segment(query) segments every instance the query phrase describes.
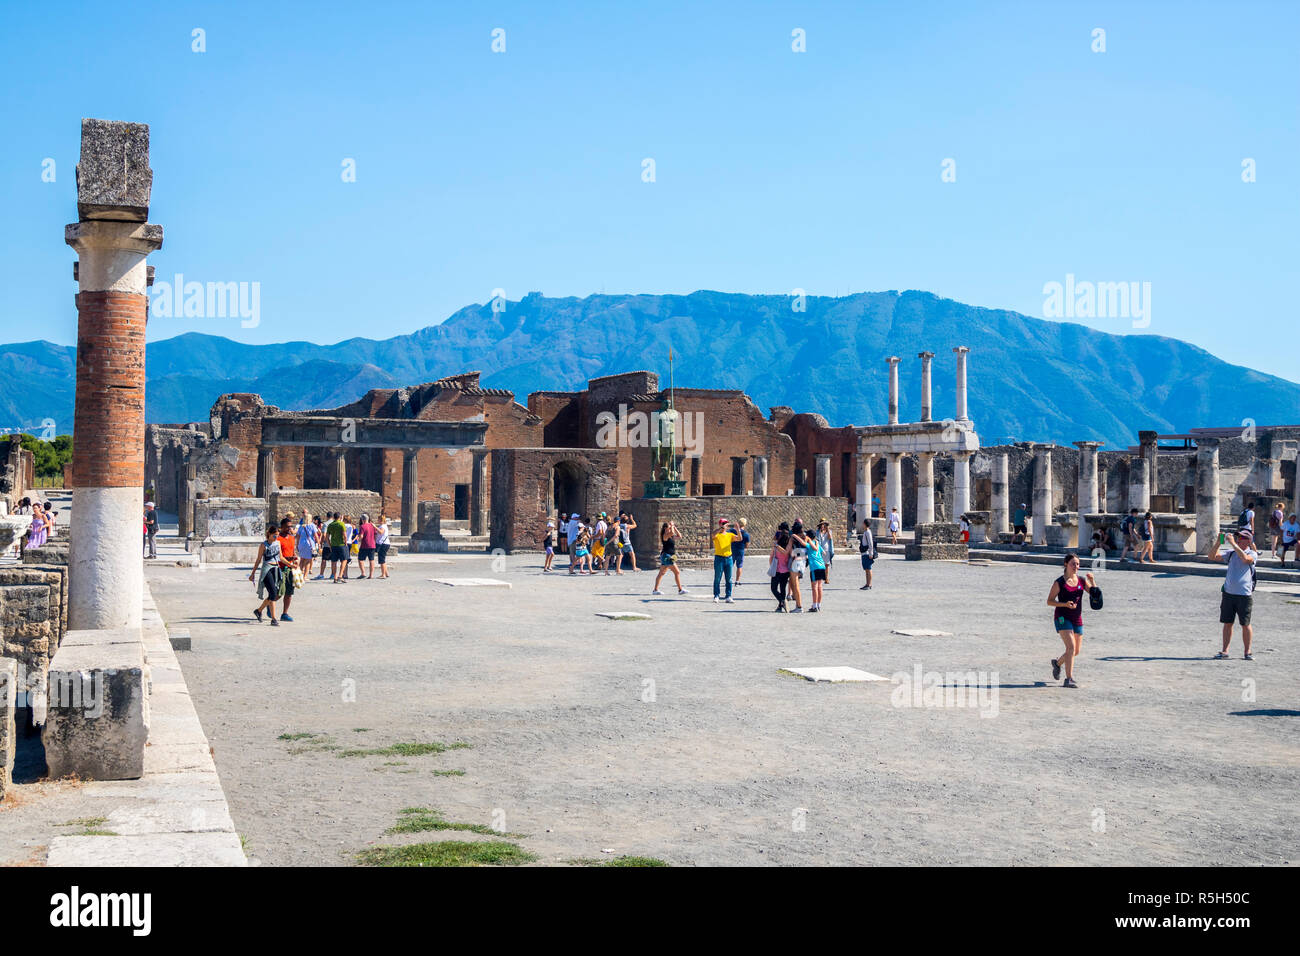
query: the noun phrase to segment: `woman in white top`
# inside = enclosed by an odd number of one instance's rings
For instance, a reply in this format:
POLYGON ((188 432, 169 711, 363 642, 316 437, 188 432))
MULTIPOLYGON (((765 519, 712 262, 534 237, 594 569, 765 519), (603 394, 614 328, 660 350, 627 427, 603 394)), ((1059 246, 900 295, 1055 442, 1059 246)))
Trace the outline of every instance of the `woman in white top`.
POLYGON ((380 580, 389 578, 386 562, 386 558, 390 545, 390 520, 387 515, 381 513, 377 527, 377 535, 376 540, 377 556, 381 573, 380 580))

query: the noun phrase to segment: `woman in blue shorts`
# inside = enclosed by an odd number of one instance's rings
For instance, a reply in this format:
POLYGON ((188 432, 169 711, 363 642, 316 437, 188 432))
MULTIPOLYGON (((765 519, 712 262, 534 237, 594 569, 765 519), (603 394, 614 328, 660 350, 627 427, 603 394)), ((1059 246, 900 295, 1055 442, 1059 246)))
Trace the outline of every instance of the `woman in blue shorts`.
POLYGON ((1074 659, 1081 653, 1083 631, 1082 614, 1083 601, 1095 582, 1090 572, 1081 579, 1079 575, 1079 558, 1072 552, 1067 552, 1064 559, 1064 573, 1054 581, 1047 599, 1047 604, 1053 608, 1054 627, 1065 646, 1065 651, 1060 657, 1051 660, 1053 679, 1060 679, 1062 668, 1066 675, 1062 687, 1078 688, 1073 676, 1074 659))

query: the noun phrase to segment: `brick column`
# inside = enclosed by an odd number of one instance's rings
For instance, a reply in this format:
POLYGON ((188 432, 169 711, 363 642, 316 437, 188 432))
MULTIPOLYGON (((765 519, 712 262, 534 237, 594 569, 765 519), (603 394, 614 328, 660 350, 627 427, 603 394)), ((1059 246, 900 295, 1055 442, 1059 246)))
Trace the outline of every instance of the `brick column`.
POLYGON ((488 519, 487 449, 472 449, 471 503, 470 514, 470 530, 472 535, 484 535, 488 533, 488 519))
POLYGON ((934 452, 920 452, 917 456, 917 504, 916 525, 935 522, 935 510, 933 466, 934 452))
POLYGON ((917 355, 922 360, 921 395, 921 421, 928 422, 932 420, 931 366, 934 353, 923 351, 917 355))
POLYGON ((815 459, 815 495, 821 497, 829 497, 831 493, 831 454, 816 454, 815 459))
POLYGON ((1046 528, 1051 522, 1053 489, 1051 455, 1054 444, 1033 444, 1033 450, 1035 455, 1033 465, 1034 486, 1032 504, 1031 540, 1033 545, 1041 546, 1046 544, 1046 528))
POLYGON ((1100 490, 1098 474, 1098 449, 1104 443, 1096 441, 1080 441, 1073 444, 1080 449, 1077 495, 1077 506, 1079 515, 1078 534, 1078 547, 1082 550, 1091 550, 1092 529, 1086 518, 1087 513, 1101 513, 1100 490))
POLYGON ((886 359, 889 365, 888 421, 891 425, 899 422, 899 387, 898 366, 901 358, 897 356, 892 356, 886 359))
POLYGON ((401 502, 401 524, 402 534, 408 538, 418 530, 416 526, 418 505, 418 449, 403 449, 402 495, 401 502))
POLYGON ((141 550, 144 468, 145 340, 147 314, 147 256, 162 245, 162 226, 147 223, 152 171, 148 168, 148 126, 86 119, 82 124, 82 150, 77 172, 79 221, 65 227, 65 241, 78 253, 78 320, 74 427, 78 451, 73 460, 74 505, 70 525, 69 629, 140 628, 144 582, 141 550))
POLYGON ((1196 472, 1195 483, 1197 550, 1202 554, 1207 554, 1213 542, 1217 540, 1220 524, 1220 485, 1219 456, 1220 440, 1216 438, 1198 438, 1196 440, 1196 472))
POLYGON ((768 492, 768 458, 764 456, 752 456, 753 468, 752 482, 754 496, 766 496, 768 492))
POLYGON ((745 467, 748 462, 748 458, 741 456, 734 456, 731 458, 732 464, 732 469, 731 494, 737 496, 741 496, 745 494, 745 467))
MULTIPOLYGON (((261 446, 258 450, 256 477, 256 497, 269 499, 270 494, 276 490, 274 448, 267 446, 261 446)), ((277 519, 280 516, 272 516, 277 519)))

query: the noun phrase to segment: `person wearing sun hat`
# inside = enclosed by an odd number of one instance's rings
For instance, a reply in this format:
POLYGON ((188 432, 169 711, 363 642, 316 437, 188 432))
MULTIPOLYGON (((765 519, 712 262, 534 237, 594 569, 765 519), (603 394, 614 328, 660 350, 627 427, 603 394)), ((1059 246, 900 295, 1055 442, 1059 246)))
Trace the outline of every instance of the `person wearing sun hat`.
POLYGON ((1227 565, 1225 581, 1222 587, 1220 622, 1222 626, 1222 648, 1214 659, 1227 659, 1235 620, 1241 624, 1244 660, 1253 660, 1252 648, 1253 630, 1251 619, 1258 553, 1253 546, 1253 533, 1243 525, 1227 536, 1221 532, 1207 555, 1213 561, 1225 560, 1227 565), (1221 556, 1220 549, 1226 542, 1232 551, 1221 556))

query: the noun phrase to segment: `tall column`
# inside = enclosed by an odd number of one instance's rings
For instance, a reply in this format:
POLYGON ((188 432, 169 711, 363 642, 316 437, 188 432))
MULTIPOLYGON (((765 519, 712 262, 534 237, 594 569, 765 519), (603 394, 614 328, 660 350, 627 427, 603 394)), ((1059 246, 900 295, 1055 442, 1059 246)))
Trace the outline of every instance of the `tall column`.
POLYGON ((1090 550, 1092 530, 1085 516, 1090 513, 1100 513, 1101 509, 1098 469, 1098 449, 1104 443, 1097 441, 1080 441, 1073 444, 1080 449, 1077 491, 1078 525, 1078 548, 1090 550))
POLYGON ((819 497, 829 497, 831 493, 831 454, 818 454, 814 457, 816 461, 815 470, 815 494, 819 497))
POLYGON ((748 458, 741 456, 734 456, 731 458, 732 464, 732 469, 731 494, 737 496, 743 496, 745 493, 745 467, 748 462, 748 458))
POLYGON ((917 454, 917 505, 916 524, 932 523, 935 519, 933 463, 934 454, 929 452, 922 452, 917 454))
POLYGON ((78 310, 74 428, 78 449, 73 461, 74 504, 70 526, 69 629, 140 628, 142 618, 143 570, 140 551, 144 475, 145 343, 148 306, 146 257, 162 245, 163 227, 147 222, 152 179, 149 163, 149 129, 143 124, 83 119, 80 162, 77 167, 78 221, 65 227, 65 241, 77 252, 78 310))
POLYGON ((259 446, 258 451, 256 478, 256 498, 269 498, 270 494, 277 489, 275 475, 274 447, 259 446))
POLYGON ((891 452, 886 455, 886 499, 885 503, 886 513, 885 517, 889 517, 896 508, 901 520, 902 510, 902 482, 901 453, 891 452))
POLYGON ((872 484, 871 479, 875 455, 859 453, 857 457, 856 493, 855 498, 857 515, 860 522, 865 522, 871 515, 872 484))
POLYGON ((401 500, 401 533, 408 538, 417 531, 418 500, 418 448, 403 449, 402 493, 401 500))
POLYGON ((960 516, 970 510, 970 452, 959 452, 954 454, 954 486, 952 519, 956 521, 960 516))
POLYGON ((1150 485, 1147 459, 1140 457, 1135 457, 1130 459, 1128 503, 1130 509, 1136 508, 1141 512, 1145 512, 1150 509, 1150 485))
POLYGON ((901 358, 897 356, 892 356, 887 358, 889 369, 888 424, 895 424, 899 423, 899 379, 898 368, 901 358))
POLYGON ((1034 486, 1032 506, 1032 544, 1038 546, 1046 545, 1046 528, 1051 523, 1053 490, 1051 454, 1054 445, 1037 443, 1032 446, 1035 454, 1034 463, 1034 486))
POLYGON ((1157 457, 1158 455, 1157 432, 1152 430, 1143 430, 1138 433, 1142 457, 1146 460, 1149 486, 1149 494, 1159 494, 1157 457))
POLYGON ((917 355, 922 360, 921 395, 921 421, 928 422, 932 420, 931 364, 935 353, 924 351, 917 355))
POLYGON ((488 449, 472 449, 471 505, 470 518, 470 530, 472 535, 488 535, 489 518, 488 511, 487 461, 488 449))
POLYGON ((1197 437, 1196 474, 1195 483, 1197 550, 1202 554, 1206 554, 1217 537, 1220 525, 1220 506, 1219 439, 1197 437))
POLYGON ((967 401, 967 362, 966 357, 970 350, 966 347, 957 347, 952 350, 956 356, 956 420, 961 421, 969 421, 967 401))
POLYGON ((752 482, 754 495, 763 496, 768 495, 768 458, 764 456, 752 456, 753 468, 752 482))
POLYGON ((333 471, 331 488, 338 490, 346 490, 346 447, 335 447, 329 450, 333 457, 333 471))
POLYGON ((990 535, 996 543, 998 534, 1010 532, 1010 513, 1009 466, 1008 453, 1000 453, 992 458, 990 535))

